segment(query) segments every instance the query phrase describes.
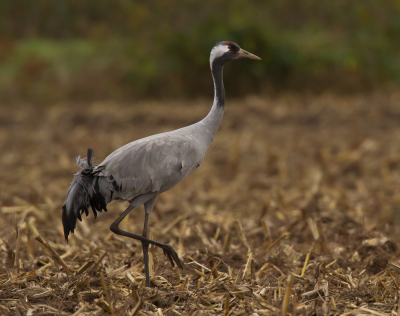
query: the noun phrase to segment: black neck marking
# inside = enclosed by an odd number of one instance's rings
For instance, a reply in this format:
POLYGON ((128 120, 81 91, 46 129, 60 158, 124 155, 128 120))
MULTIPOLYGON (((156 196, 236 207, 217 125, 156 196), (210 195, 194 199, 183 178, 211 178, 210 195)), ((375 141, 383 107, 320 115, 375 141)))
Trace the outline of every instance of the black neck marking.
POLYGON ((215 95, 215 99, 217 102, 217 108, 224 108, 225 104, 225 93, 223 81, 223 67, 226 61, 223 57, 220 57, 215 59, 212 63, 212 74, 214 81, 215 95))

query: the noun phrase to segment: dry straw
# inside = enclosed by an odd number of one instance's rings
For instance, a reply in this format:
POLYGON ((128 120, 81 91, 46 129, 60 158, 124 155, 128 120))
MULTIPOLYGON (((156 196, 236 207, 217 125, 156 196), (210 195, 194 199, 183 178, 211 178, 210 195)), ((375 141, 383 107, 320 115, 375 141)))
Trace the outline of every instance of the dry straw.
MULTIPOLYGON (((76 172, 74 153, 83 154, 89 145, 96 150, 97 163, 114 149, 137 138, 172 129, 197 121, 210 109, 207 102, 197 101, 188 106, 187 102, 118 104, 98 102, 92 105, 59 104, 51 107, 0 108, 1 181, 0 188, 0 315, 122 316, 135 315, 226 315, 399 315, 400 267, 396 222, 400 205, 400 147, 397 117, 400 94, 338 97, 328 93, 317 97, 285 95, 272 100, 253 97, 228 104, 222 127, 201 167, 180 185, 160 196, 150 219, 150 236, 157 241, 171 244, 185 263, 184 269, 173 268, 158 248, 152 247, 151 289, 145 288, 141 243, 110 233, 109 226, 126 205, 114 203, 94 221, 92 214, 78 223, 76 234, 65 244, 61 222, 61 208, 72 174, 76 172)), ((143 210, 139 207, 123 224, 126 230, 136 233, 142 232, 143 210)))

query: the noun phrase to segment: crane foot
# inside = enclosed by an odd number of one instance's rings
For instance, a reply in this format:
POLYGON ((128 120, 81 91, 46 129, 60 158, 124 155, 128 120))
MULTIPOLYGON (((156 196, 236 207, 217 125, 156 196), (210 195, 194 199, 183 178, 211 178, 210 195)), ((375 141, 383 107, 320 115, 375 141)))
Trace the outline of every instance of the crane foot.
POLYGON ((183 269, 183 265, 178 255, 175 251, 171 245, 163 245, 161 248, 163 249, 164 255, 166 255, 173 267, 175 266, 174 261, 178 267, 182 269, 183 269))

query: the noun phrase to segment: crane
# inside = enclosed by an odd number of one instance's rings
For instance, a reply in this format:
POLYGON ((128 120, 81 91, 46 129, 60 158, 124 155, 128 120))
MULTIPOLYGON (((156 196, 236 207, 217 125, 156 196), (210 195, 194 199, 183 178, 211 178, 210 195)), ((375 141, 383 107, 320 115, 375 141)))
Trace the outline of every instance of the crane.
POLYGON ((148 250, 150 244, 162 249, 172 266, 176 265, 183 269, 181 260, 171 245, 165 244, 149 239, 147 234, 149 217, 158 196, 176 185, 201 164, 206 153, 213 140, 223 117, 225 102, 225 94, 223 82, 223 66, 227 61, 241 58, 262 59, 240 48, 236 43, 224 41, 218 43, 212 48, 210 56, 210 66, 214 84, 214 102, 207 116, 195 124, 175 130, 151 136, 131 142, 111 153, 104 161, 97 165, 92 164, 93 151, 89 147, 86 160, 76 157, 77 164, 81 169, 75 176, 69 187, 65 201, 62 207, 62 220, 66 242, 70 232, 74 233, 77 218, 81 221, 83 212, 88 216, 90 206, 96 218, 98 212, 107 211, 106 205, 114 200, 129 201, 129 206, 112 224, 110 228, 113 233, 141 241, 143 252, 146 280, 146 286, 150 287, 149 263, 148 250), (119 229, 119 224, 131 211, 144 204, 145 215, 144 226, 142 236, 119 229))

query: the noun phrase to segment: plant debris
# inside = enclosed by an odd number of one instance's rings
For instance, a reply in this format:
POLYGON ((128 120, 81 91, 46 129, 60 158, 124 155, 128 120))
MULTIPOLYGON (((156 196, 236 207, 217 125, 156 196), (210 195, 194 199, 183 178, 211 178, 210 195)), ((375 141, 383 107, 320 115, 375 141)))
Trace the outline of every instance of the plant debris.
MULTIPOLYGON (((108 227, 128 205, 115 202, 95 220, 92 214, 79 223, 68 244, 64 241, 61 220, 61 209, 69 184, 76 170, 74 154, 85 154, 87 147, 94 149, 99 162, 115 149, 135 139, 185 126, 201 119, 208 111, 211 102, 200 101, 168 103, 144 102, 121 104, 110 102, 77 105, 66 102, 47 108, 24 106, 0 109, 1 180, 0 185, 0 315, 238 315, 397 315, 400 302, 400 262, 399 258, 400 188, 400 93, 372 92, 368 95, 340 96, 329 94, 315 96, 283 95, 274 99, 252 97, 228 102, 223 123, 201 167, 173 189, 160 195, 150 218, 149 232, 152 239, 173 245, 185 264, 183 270, 172 267, 160 249, 150 246, 151 288, 146 288, 141 244, 135 240, 114 235, 108 227)), ((142 229, 144 212, 142 208, 131 212, 121 224, 124 230, 139 233, 142 229)))

